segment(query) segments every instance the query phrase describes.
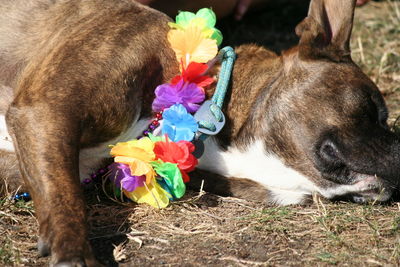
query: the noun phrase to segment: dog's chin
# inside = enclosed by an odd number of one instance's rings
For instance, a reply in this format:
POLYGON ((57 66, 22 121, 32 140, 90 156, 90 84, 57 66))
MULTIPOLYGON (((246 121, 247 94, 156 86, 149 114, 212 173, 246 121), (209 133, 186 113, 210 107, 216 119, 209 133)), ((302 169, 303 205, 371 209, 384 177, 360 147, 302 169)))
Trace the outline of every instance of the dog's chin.
POLYGON ((380 202, 384 202, 390 199, 394 191, 394 187, 384 180, 375 175, 364 174, 352 171, 349 171, 348 178, 348 185, 352 186, 352 192, 343 196, 344 198, 357 203, 380 202))
POLYGON ((327 180, 330 188, 334 189, 335 195, 330 197, 335 200, 344 200, 358 203, 379 202, 384 202, 390 199, 394 191, 395 187, 383 179, 375 175, 370 175, 350 170, 347 168, 343 168, 339 171, 337 168, 335 172, 323 173, 323 177, 327 180))
POLYGON ((353 172, 353 176, 355 179, 354 185, 360 188, 360 192, 356 192, 351 195, 352 199, 351 200, 357 203, 374 202, 384 202, 388 200, 392 195, 394 190, 392 186, 382 179, 374 175, 370 175, 353 172))

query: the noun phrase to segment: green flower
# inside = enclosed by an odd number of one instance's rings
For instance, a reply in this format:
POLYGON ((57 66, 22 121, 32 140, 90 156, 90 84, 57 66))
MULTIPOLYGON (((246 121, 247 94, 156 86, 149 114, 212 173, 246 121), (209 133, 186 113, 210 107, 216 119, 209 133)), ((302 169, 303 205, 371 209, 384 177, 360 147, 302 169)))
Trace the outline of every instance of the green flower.
POLYGON ((155 161, 151 163, 156 172, 159 176, 163 178, 163 180, 160 184, 163 189, 170 193, 174 198, 181 198, 185 193, 186 187, 183 181, 181 172, 177 165, 177 164, 166 162, 165 163, 160 160, 159 161, 155 161))

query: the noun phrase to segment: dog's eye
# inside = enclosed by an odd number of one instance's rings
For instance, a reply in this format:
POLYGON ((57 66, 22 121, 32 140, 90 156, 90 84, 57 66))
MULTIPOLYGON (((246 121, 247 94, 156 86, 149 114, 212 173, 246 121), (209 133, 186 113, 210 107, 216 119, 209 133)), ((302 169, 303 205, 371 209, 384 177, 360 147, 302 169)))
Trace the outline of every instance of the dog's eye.
POLYGON ((373 112, 378 115, 377 116, 376 121, 381 127, 388 128, 387 119, 388 121, 388 111, 382 97, 379 95, 372 95, 370 98, 370 106, 371 104, 373 108, 373 112))
POLYGON ((388 117, 388 113, 387 109, 385 105, 381 103, 376 101, 375 102, 373 98, 370 98, 366 106, 365 113, 361 116, 365 119, 368 118, 370 122, 374 123, 382 127, 387 128, 388 128, 387 121, 388 117))
POLYGON ((388 128, 387 120, 388 118, 388 112, 385 108, 385 110, 381 110, 378 114, 378 121, 381 126, 385 128, 388 128))
POLYGON ((389 126, 387 124, 388 114, 388 110, 384 106, 382 107, 378 105, 376 107, 374 104, 377 114, 377 123, 381 126, 385 128, 389 126))

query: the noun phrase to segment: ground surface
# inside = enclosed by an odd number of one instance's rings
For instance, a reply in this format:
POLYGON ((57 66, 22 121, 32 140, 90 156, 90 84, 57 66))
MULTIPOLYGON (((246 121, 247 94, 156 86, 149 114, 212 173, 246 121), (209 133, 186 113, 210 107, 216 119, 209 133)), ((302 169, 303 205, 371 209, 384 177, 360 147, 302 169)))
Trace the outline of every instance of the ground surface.
MULTIPOLYGON (((142 205, 127 207, 106 200, 99 190, 88 195, 92 243, 98 256, 110 266, 116 266, 118 261, 124 266, 155 266, 159 265, 176 266, 252 266, 285 265, 305 266, 318 265, 396 266, 400 264, 400 203, 392 202, 386 205, 360 205, 342 202, 334 203, 314 197, 314 203, 308 206, 276 207, 266 207, 260 204, 233 198, 226 198, 190 191, 184 201, 176 202, 166 209, 159 211, 142 205)), ((390 107, 392 124, 400 113, 400 2, 380 1, 357 9, 355 26, 352 43, 353 57, 382 90, 390 107)), ((297 41, 293 33, 294 25, 302 19, 307 9, 305 2, 298 0, 289 5, 280 6, 276 5, 249 15, 241 24, 228 20, 220 22, 228 44, 237 44, 249 42, 256 42, 276 50, 289 47, 297 41)), ((32 203, 13 203, 5 199, 0 204, 0 266, 44 266, 48 258, 38 258, 36 249, 37 229, 32 203)))

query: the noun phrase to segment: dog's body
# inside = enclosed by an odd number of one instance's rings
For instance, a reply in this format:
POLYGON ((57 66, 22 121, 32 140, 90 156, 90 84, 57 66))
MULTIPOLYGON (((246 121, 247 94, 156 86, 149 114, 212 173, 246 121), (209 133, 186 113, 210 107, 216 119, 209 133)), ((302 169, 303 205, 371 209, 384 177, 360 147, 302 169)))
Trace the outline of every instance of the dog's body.
MULTIPOLYGON (((151 117, 151 104, 156 86, 170 80, 179 71, 174 53, 167 43, 168 17, 156 11, 127 0, 72 0, 68 1, 40 0, 1 0, 0 5, 0 111, 6 114, 7 126, 13 141, 13 147, 3 133, 2 147, 16 152, 22 175, 35 204, 40 236, 39 248, 42 254, 51 251, 53 264, 65 263, 71 266, 82 264, 96 265, 87 241, 84 203, 79 181, 102 164, 102 160, 108 156, 108 145, 137 137, 146 127, 151 117)), ((205 186, 216 191, 229 191, 234 195, 280 204, 300 203, 312 193, 319 193, 328 198, 352 194, 355 201, 387 200, 397 184, 399 167, 399 141, 386 127, 387 112, 381 95, 376 87, 350 59, 348 46, 353 18, 354 1, 314 0, 311 4, 309 16, 296 29, 300 38, 300 45, 279 56, 263 48, 252 45, 239 47, 236 51, 238 56, 233 73, 232 85, 224 110, 228 124, 219 136, 207 139, 205 153, 200 161, 201 174, 207 172, 205 186), (343 12, 334 15, 338 8, 343 12)), ((3 169, 4 175, 16 180, 17 172, 3 169)), ((3 161, 10 161, 14 154, 2 152, 3 161)))

